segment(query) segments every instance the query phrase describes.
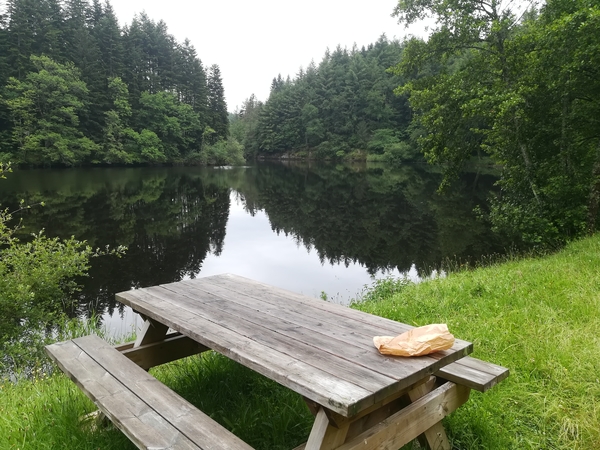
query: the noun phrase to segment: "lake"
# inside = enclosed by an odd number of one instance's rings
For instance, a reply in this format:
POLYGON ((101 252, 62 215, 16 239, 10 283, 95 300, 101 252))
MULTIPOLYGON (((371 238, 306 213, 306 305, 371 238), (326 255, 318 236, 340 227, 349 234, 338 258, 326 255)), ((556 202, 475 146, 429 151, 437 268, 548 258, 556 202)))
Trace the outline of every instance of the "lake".
POLYGON ((114 293, 126 290, 221 273, 233 273, 318 298, 326 296, 331 301, 347 304, 376 279, 392 276, 405 276, 418 280, 440 270, 444 261, 473 262, 488 254, 502 252, 504 246, 473 213, 474 206, 482 206, 496 179, 495 175, 467 172, 443 196, 436 192, 441 179, 439 172, 426 165, 408 165, 398 168, 364 164, 344 165, 288 162, 255 164, 247 167, 193 168, 90 168, 16 171, 0 182, 0 205, 15 209, 22 198, 29 205, 45 202, 21 215, 25 225, 22 236, 45 227, 46 235, 84 239, 95 247, 126 245, 129 251, 121 258, 103 257, 93 259, 89 276, 81 281, 83 288, 70 315, 98 314, 114 335, 128 332, 138 321, 132 313, 114 301, 114 293))

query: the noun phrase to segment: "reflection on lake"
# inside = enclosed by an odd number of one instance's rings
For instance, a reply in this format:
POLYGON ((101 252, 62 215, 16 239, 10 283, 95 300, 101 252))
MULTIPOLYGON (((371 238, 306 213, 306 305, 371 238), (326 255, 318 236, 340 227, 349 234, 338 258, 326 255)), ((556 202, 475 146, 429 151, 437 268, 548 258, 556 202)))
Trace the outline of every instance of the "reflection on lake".
POLYGON ((46 207, 36 207, 24 217, 25 234, 43 227, 48 235, 86 239, 93 246, 126 245, 129 249, 123 258, 105 257, 94 259, 74 314, 103 313, 111 326, 119 327, 119 320, 107 318, 114 312, 127 313, 113 298, 116 292, 194 277, 230 272, 316 297, 323 291, 336 301, 347 303, 376 277, 405 274, 417 278, 437 269, 445 258, 468 260, 499 251, 502 247, 483 224, 474 219, 473 208, 482 203, 495 180, 493 176, 468 173, 445 195, 435 194, 441 176, 426 166, 407 166, 397 169, 356 166, 261 164, 245 168, 149 168, 42 170, 15 172, 0 183, 0 204, 13 209, 22 197, 29 204, 45 201, 46 207))

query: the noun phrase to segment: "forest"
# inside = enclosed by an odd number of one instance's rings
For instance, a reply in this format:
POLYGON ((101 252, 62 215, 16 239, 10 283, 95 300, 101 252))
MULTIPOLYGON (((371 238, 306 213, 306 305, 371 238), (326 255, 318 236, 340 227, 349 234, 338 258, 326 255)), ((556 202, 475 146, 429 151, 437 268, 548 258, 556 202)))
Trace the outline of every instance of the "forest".
POLYGON ((258 155, 270 157, 291 153, 296 157, 307 157, 319 159, 365 159, 367 154, 382 155, 383 159, 396 161, 420 159, 416 145, 409 145, 412 113, 405 95, 395 95, 394 89, 404 81, 402 76, 389 73, 388 69, 402 60, 403 44, 395 40, 389 41, 384 34, 376 43, 360 48, 354 47, 350 50, 338 46, 333 52, 327 51, 322 61, 317 65, 313 62, 301 69, 293 80, 279 75, 273 79, 269 98, 264 104, 252 96, 243 103, 241 110, 234 114, 231 126, 231 133, 244 144, 246 154, 251 157, 258 155))
POLYGON ((109 1, 91 0, 8 0, 0 16, 0 161, 10 161, 15 165, 50 167, 95 164, 109 165, 175 163, 207 164, 242 161, 241 145, 228 139, 229 121, 219 65, 204 67, 194 47, 188 40, 177 42, 163 21, 155 22, 143 13, 136 16, 130 24, 121 28, 109 1))
POLYGON ((491 211, 480 215, 511 240, 545 248, 596 230, 600 205, 600 2, 596 0, 550 0, 546 2, 487 0, 399 0, 393 14, 401 25, 410 25, 426 18, 434 22, 427 40, 409 37, 402 42, 389 41, 384 36, 368 48, 337 49, 327 53, 318 65, 311 63, 293 79, 274 78, 269 98, 263 104, 252 95, 233 119, 230 130, 245 146, 247 154, 289 157, 294 155, 331 159, 365 158, 396 163, 426 158, 429 163, 442 167, 445 175, 440 190, 448 186, 469 162, 486 161, 501 170, 498 193, 491 198, 491 211))

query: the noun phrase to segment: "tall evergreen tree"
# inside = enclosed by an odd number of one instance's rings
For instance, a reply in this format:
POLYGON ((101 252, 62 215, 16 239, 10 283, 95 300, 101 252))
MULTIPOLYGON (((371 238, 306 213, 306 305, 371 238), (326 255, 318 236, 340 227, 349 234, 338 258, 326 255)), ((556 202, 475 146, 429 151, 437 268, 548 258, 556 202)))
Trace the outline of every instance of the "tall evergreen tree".
MULTIPOLYGON (((382 37, 376 43, 360 51, 355 47, 350 51, 338 46, 333 52, 327 51, 318 67, 313 61, 293 80, 285 79, 280 75, 273 79, 269 99, 261 110, 255 134, 259 143, 247 141, 243 143, 249 148, 258 148, 258 152, 275 153, 304 149, 316 150, 320 157, 335 158, 344 156, 356 149, 388 154, 389 159, 403 138, 407 140, 408 136, 401 136, 410 123, 411 118, 405 97, 395 97, 393 90, 399 83, 400 78, 387 72, 390 63, 399 61, 403 52, 401 43, 382 37)), ((242 123, 247 121, 243 116, 242 123)))
POLYGON ((123 73, 123 56, 124 52, 121 31, 117 18, 111 5, 107 0, 103 7, 98 0, 94 0, 93 13, 94 20, 91 32, 101 52, 101 57, 103 74, 107 78, 122 77, 123 73))
POLYGON ((86 83, 89 90, 89 101, 95 107, 83 112, 81 119, 83 127, 88 130, 90 137, 97 141, 102 140, 102 130, 104 126, 105 113, 110 103, 107 86, 107 78, 103 69, 101 53, 97 41, 90 31, 93 20, 93 10, 87 0, 65 0, 65 29, 64 33, 67 43, 66 53, 68 61, 73 62, 80 71, 82 80, 86 83))
POLYGON ((108 164, 121 163, 130 163, 138 161, 135 146, 139 136, 129 126, 129 121, 132 114, 131 108, 129 104, 128 92, 126 84, 119 78, 110 78, 108 88, 113 101, 113 108, 106 112, 105 127, 103 131, 104 141, 101 148, 102 152, 96 158, 97 162, 110 163, 108 164))
POLYGON ((229 120, 223 85, 219 66, 215 64, 210 67, 209 72, 207 85, 208 89, 208 126, 214 130, 215 136, 213 139, 221 138, 226 139, 229 134, 229 120))
POLYGON ((44 54, 57 60, 62 60, 64 52, 63 45, 61 8, 58 0, 7 0, 8 22, 8 40, 9 44, 8 55, 11 71, 11 75, 21 79, 29 72, 34 69, 29 56, 33 54, 39 55, 44 54))
POLYGON ((205 71, 193 45, 186 39, 183 44, 177 47, 176 56, 177 61, 176 66, 176 76, 175 81, 180 100, 185 103, 190 105, 199 115, 204 122, 206 116, 208 96, 207 87, 207 80, 205 71))
MULTIPOLYGON (((10 75, 9 54, 8 15, 0 11, 0 93, 2 92, 1 87, 5 86, 10 75)), ((10 145, 10 121, 9 112, 4 102, 0 101, 0 162, 5 158, 1 157, 3 153, 7 153, 11 150, 10 145)))
POLYGON ((82 162, 102 163, 163 162, 186 157, 187 153, 199 150, 208 121, 213 125, 215 140, 228 135, 228 120, 219 68, 213 75, 210 115, 207 74, 194 48, 188 40, 178 44, 163 21, 154 22, 144 13, 137 15, 130 25, 121 30, 109 0, 6 0, 6 15, 0 15, 0 118, 0 159, 6 159, 6 154, 12 154, 18 161, 29 164, 78 164, 82 162), (44 105, 34 112, 33 104, 44 105), (50 91, 43 94, 39 85, 50 91), (64 108, 61 120, 60 108, 64 108))

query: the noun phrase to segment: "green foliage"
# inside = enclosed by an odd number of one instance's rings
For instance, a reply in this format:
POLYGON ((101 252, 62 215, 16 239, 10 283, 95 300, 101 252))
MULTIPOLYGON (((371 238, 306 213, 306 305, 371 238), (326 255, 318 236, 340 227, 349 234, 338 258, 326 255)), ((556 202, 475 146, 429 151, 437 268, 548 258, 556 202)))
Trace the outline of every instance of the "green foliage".
POLYGON ((374 131, 367 145, 369 152, 368 160, 375 161, 385 161, 397 165, 407 161, 419 161, 423 159, 420 153, 416 144, 408 140, 398 137, 398 133, 391 129, 379 129, 374 131))
POLYGON ((426 14, 434 17, 437 25, 427 42, 414 39, 408 42, 402 62, 393 69, 408 80, 396 92, 409 95, 417 126, 424 130, 419 142, 428 160, 445 166, 445 183, 455 176, 470 158, 485 152, 502 168, 501 193, 493 199, 490 219, 497 229, 529 244, 551 246, 595 229, 599 211, 600 185, 597 181, 600 173, 600 148, 597 122, 600 90, 597 73, 600 26, 598 6, 584 1, 569 2, 549 1, 539 12, 525 11, 523 5, 471 0, 466 1, 444 0, 400 0, 395 12, 400 21, 409 24, 426 14))
POLYGON ((105 113, 105 123, 103 152, 98 159, 98 162, 113 163, 132 163, 135 159, 135 152, 131 150, 131 146, 140 139, 134 131, 127 126, 132 113, 128 98, 129 93, 126 85, 119 77, 109 79, 108 89, 113 99, 113 108, 105 113))
POLYGON ((79 131, 79 113, 87 106, 86 101, 88 90, 79 77, 79 73, 73 65, 61 65, 44 56, 40 57, 32 56, 31 60, 37 71, 28 74, 24 81, 11 77, 7 86, 8 92, 6 102, 12 116, 13 124, 13 139, 19 150, 17 157, 17 162, 28 162, 40 165, 62 164, 71 166, 82 162, 95 148, 95 144, 79 131))
MULTIPOLYGON (((70 308, 73 294, 79 289, 75 279, 87 273, 89 258, 105 253, 98 250, 94 250, 84 241, 79 241, 73 238, 63 240, 45 236, 43 231, 33 234, 27 242, 22 242, 14 235, 18 228, 10 225, 15 213, 4 209, 0 211, 0 331, 0 373, 5 373, 8 367, 13 372, 27 367, 31 362, 39 359, 46 332, 63 318, 64 313, 70 308)), ((0 176, 11 166, 0 166, 0 176)), ((118 247, 116 254, 122 253, 124 248, 118 247)), ((22 202, 22 209, 32 208, 22 202)))
POLYGON ((86 164, 143 164, 178 163, 201 148, 204 128, 208 125, 216 131, 211 144, 228 137, 228 117, 223 87, 218 66, 212 66, 209 80, 195 50, 188 40, 179 43, 169 34, 165 23, 152 21, 146 14, 137 15, 129 26, 121 28, 109 2, 72 0, 10 0, 5 15, 0 15, 0 158, 29 166, 70 166, 86 164))
POLYGON ((229 135, 229 116, 227 110, 227 105, 225 101, 225 95, 221 77, 219 65, 212 65, 210 68, 207 83, 209 112, 208 125, 216 132, 209 141, 209 143, 215 143, 215 140, 222 139, 226 139, 229 135))
POLYGON ((220 139, 213 144, 205 143, 200 152, 196 152, 189 155, 186 162, 191 164, 206 165, 241 165, 245 163, 244 154, 244 147, 233 137, 231 137, 226 140, 220 139))

